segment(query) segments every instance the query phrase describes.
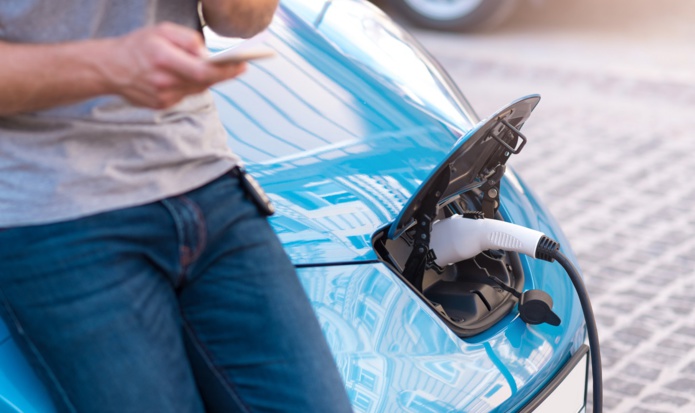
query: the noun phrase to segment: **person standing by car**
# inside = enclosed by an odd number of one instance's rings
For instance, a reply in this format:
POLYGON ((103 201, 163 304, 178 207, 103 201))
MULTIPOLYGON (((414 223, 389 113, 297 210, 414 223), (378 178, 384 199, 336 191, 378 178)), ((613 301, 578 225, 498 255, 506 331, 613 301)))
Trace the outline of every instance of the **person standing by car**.
MULTIPOLYGON (((264 215, 264 209, 252 201, 236 156, 230 152, 207 87, 243 73, 245 64, 216 65, 205 61, 197 0, 92 0, 9 0, 0 3, 0 313, 61 412, 351 412, 344 387, 312 309, 288 259, 264 215)), ((212 29, 224 35, 248 37, 264 29, 271 19, 278 0, 201 0, 203 15, 212 29)))

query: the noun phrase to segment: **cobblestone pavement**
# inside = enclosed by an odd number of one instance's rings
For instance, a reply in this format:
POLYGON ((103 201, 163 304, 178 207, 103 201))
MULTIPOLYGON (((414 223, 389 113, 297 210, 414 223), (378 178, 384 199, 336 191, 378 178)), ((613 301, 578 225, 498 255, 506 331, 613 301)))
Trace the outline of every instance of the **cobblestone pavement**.
MULTIPOLYGON (((522 153, 509 162, 548 205, 568 236, 584 272, 598 320, 602 346, 606 411, 638 413, 694 412, 695 405, 695 161, 695 78, 686 70, 688 63, 681 54, 690 46, 689 58, 695 57, 695 47, 685 44, 653 44, 641 55, 621 56, 620 51, 639 50, 639 44, 624 38, 592 32, 590 36, 565 36, 567 51, 555 38, 547 40, 536 26, 534 34, 512 29, 476 36, 413 32, 447 69, 482 117, 521 95, 540 92, 542 101, 524 129, 530 139, 522 153), (641 59, 653 52, 659 59, 645 63, 641 59), (543 51, 562 53, 563 58, 554 60, 543 51), (583 51, 572 57, 572 49, 583 51)), ((682 17, 693 21, 695 14, 682 17)))

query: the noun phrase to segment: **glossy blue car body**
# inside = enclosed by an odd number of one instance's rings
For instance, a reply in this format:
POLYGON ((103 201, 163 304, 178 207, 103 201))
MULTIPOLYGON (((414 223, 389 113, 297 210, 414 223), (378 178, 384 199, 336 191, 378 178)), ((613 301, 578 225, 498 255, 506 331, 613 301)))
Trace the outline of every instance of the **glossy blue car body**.
MULTIPOLYGON (((584 342, 583 316, 571 284, 560 266, 521 256, 525 289, 540 288, 551 295, 563 324, 527 326, 514 310, 485 332, 461 339, 388 267, 378 259, 371 242, 376 231, 392 222, 435 166, 448 154, 453 144, 479 122, 474 112, 427 54, 404 32, 370 4, 360 1, 287 0, 283 2, 265 42, 278 52, 278 57, 254 63, 243 78, 217 86, 213 91, 232 148, 241 156, 277 206, 277 214, 270 219, 293 262, 315 308, 356 412, 505 412, 520 409, 541 390, 584 342)), ((0 323, 0 412, 42 413, 54 411, 45 391, 17 349, 5 326, 0 323)), ((500 213, 505 220, 545 232, 562 244, 566 254, 568 244, 553 219, 515 172, 508 170, 502 183, 500 213)), ((230 46, 225 39, 209 37, 210 49, 219 50, 230 46)))

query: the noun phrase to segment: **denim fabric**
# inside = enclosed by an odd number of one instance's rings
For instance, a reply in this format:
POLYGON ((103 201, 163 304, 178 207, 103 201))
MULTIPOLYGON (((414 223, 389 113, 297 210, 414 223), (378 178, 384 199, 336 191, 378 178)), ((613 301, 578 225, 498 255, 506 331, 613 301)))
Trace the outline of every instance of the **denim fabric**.
POLYGON ((47 385, 61 412, 311 412, 330 413, 351 411, 343 384, 311 307, 289 261, 267 221, 246 197, 237 178, 225 175, 200 189, 155 203, 100 214, 60 223, 0 230, 0 312, 35 370, 47 385))

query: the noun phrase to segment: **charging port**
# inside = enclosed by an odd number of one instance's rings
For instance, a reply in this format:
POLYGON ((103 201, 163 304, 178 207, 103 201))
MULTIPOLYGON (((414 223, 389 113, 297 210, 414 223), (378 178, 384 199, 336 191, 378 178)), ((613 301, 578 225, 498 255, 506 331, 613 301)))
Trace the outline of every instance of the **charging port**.
POLYGON ((517 302, 516 297, 499 285, 501 284, 515 290, 521 290, 524 282, 524 277, 518 254, 513 252, 493 251, 486 251, 472 258, 441 268, 434 264, 434 257, 430 256, 421 282, 415 282, 404 275, 405 264, 414 247, 414 230, 405 231, 401 236, 393 240, 387 238, 388 226, 374 235, 373 244, 379 259, 389 266, 395 274, 441 317, 444 322, 459 336, 466 337, 481 333, 492 326, 511 311, 517 302))

